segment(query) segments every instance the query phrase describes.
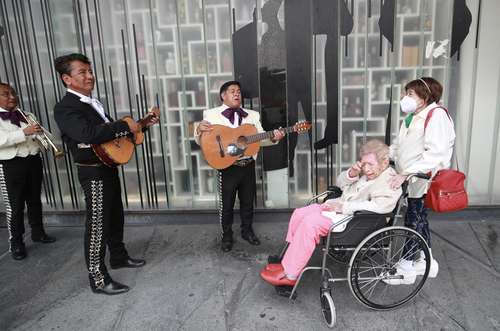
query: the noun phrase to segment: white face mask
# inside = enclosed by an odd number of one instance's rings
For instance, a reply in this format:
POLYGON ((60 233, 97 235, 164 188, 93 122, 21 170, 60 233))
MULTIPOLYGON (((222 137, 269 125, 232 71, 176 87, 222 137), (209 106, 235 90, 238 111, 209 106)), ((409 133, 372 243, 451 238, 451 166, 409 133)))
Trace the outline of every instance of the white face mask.
POLYGON ((417 109, 417 102, 412 98, 408 96, 404 96, 401 100, 400 102, 401 110, 405 113, 414 113, 417 109))

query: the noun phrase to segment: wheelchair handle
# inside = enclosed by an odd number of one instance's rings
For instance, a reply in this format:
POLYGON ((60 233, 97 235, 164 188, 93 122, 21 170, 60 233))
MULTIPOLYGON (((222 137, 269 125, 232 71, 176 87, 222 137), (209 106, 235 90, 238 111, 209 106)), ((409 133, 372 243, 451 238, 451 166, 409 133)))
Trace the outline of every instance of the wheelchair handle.
POLYGON ((414 177, 427 180, 431 179, 431 175, 430 174, 420 173, 412 173, 407 176, 407 180, 412 179, 410 178, 414 177))

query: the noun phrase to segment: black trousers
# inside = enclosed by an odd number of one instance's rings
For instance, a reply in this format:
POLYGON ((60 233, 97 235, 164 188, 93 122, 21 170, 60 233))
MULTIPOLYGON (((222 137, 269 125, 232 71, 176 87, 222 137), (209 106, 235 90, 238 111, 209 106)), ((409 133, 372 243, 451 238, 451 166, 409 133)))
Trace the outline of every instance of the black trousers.
POLYGON ((42 185, 42 161, 40 155, 32 155, 25 157, 18 157, 8 160, 0 160, 0 189, 6 209, 6 218, 9 235, 10 246, 23 243, 23 236, 25 232, 24 221, 24 209, 26 203, 29 224, 32 230, 32 237, 38 237, 44 233, 42 218, 41 187, 42 185))
POLYGON ((223 235, 232 235, 232 229, 234 210, 234 206, 237 194, 239 199, 240 205, 241 231, 243 233, 251 229, 253 220, 253 206, 256 189, 255 162, 254 161, 243 167, 234 165, 219 171, 219 193, 221 200, 219 207, 219 217, 223 235))
POLYGON ((121 197, 121 188, 117 169, 104 166, 99 167, 85 166, 78 166, 78 177, 85 195, 86 209, 86 218, 84 243, 85 257, 91 286, 95 288, 101 288, 111 280, 104 262, 106 249, 106 245, 110 252, 110 263, 113 264, 121 262, 129 256, 123 243, 124 223, 123 207, 121 197))

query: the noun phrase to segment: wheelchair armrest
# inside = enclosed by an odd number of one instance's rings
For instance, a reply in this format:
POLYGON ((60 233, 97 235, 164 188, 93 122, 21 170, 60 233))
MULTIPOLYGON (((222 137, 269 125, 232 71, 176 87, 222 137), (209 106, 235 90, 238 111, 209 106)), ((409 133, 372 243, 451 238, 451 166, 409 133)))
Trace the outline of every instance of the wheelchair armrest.
POLYGON ((326 192, 328 192, 324 198, 323 201, 324 202, 330 199, 333 199, 338 198, 342 195, 342 191, 339 187, 335 186, 328 186, 326 192))
POLYGON ((353 216, 371 217, 390 217, 394 214, 390 213, 387 213, 381 214, 365 210, 361 210, 354 212, 353 216))

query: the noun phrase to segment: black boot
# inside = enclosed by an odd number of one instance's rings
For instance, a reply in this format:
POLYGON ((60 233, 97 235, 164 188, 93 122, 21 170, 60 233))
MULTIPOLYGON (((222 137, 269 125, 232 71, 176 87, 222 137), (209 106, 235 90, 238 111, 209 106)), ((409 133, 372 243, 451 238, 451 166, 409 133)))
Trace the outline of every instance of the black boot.
POLYGON ((124 260, 116 262, 117 261, 111 261, 110 259, 110 263, 111 269, 130 268, 138 268, 144 266, 146 262, 144 259, 136 259, 129 257, 128 257, 124 259, 124 260))
POLYGON ((33 233, 32 231, 31 238, 33 242, 49 243, 52 243, 56 241, 56 238, 54 237, 49 236, 43 231, 40 233, 33 233))
POLYGON ((91 283, 91 288, 94 293, 100 294, 111 295, 115 295, 125 293, 129 291, 130 289, 128 286, 112 280, 113 279, 109 279, 102 288, 97 288, 94 286, 92 286, 92 280, 91 283))
POLYGON ((241 237, 252 245, 260 245, 261 243, 257 236, 255 234, 252 228, 250 227, 246 229, 242 229, 241 233, 241 237))
POLYGON ((20 242, 22 243, 11 243, 11 255, 14 260, 21 260, 25 258, 26 258, 27 254, 26 253, 26 249, 24 243, 20 242))
POLYGON ((231 251, 233 246, 234 242, 233 238, 232 233, 228 232, 224 233, 223 234, 221 244, 221 248, 223 252, 227 252, 231 251))

